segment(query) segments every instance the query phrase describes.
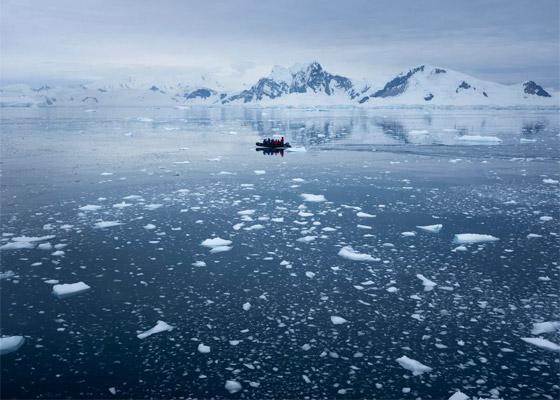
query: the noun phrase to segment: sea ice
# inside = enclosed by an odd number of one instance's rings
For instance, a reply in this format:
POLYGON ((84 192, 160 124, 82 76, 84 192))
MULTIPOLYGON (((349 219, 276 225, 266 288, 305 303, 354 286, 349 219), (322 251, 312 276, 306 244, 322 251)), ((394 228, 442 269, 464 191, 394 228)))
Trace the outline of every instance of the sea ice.
POLYGON ((414 376, 418 376, 425 372, 431 372, 433 369, 413 359, 411 359, 406 356, 403 356, 395 360, 402 366, 402 367, 412 372, 414 376))
POLYGON ((207 239, 202 242, 201 245, 202 246, 210 248, 214 248, 223 246, 227 246, 233 243, 231 242, 233 241, 222 239, 218 237, 211 239, 207 239))
POLYGON ((421 280, 422 280, 422 283, 425 288, 423 289, 426 291, 431 291, 436 285, 437 287, 437 283, 434 282, 425 277, 421 274, 417 274, 416 277, 421 280))
POLYGON ((543 179, 543 183, 548 184, 558 184, 559 182, 558 180, 550 179, 543 179))
POLYGON ((313 241, 318 237, 316 236, 306 236, 304 237, 299 238, 295 241, 299 242, 304 243, 309 243, 313 241))
POLYGON ((463 393, 459 390, 453 394, 448 400, 468 400, 469 398, 469 396, 463 393))
POLYGON ((439 233, 441 230, 443 225, 441 224, 434 224, 436 225, 420 226, 416 226, 417 228, 428 232, 435 233, 439 233))
POLYGON ((266 174, 266 171, 264 170, 254 170, 254 173, 258 175, 261 175, 266 174))
POLYGON ((464 135, 466 136, 456 137, 455 139, 456 141, 467 142, 471 142, 490 143, 498 143, 502 141, 502 140, 497 137, 493 136, 468 135, 464 135))
POLYGON ((167 331, 170 331, 174 328, 168 324, 164 321, 158 320, 156 326, 137 335, 138 339, 143 339, 147 337, 156 333, 167 331))
POLYGON ((207 264, 203 261, 197 261, 191 264, 194 266, 197 267, 205 267, 206 265, 207 264))
POLYGON ((363 212, 359 211, 361 212, 356 213, 357 217, 364 218, 373 218, 377 216, 375 215, 374 215, 363 212))
POLYGON ((534 345, 538 347, 556 352, 560 352, 560 346, 546 339, 540 338, 520 338, 527 343, 534 345))
POLYGON ((217 253, 230 251, 232 248, 232 246, 216 246, 218 247, 213 247, 210 251, 211 254, 213 254, 217 253))
POLYGON ((301 198, 302 197, 304 201, 309 202, 322 202, 326 201, 326 199, 324 195, 319 195, 309 194, 303 193, 305 194, 301 194, 301 198))
POLYGON ((403 232, 400 234, 404 237, 411 237, 416 236, 416 232, 403 232))
POLYGON ((349 322, 343 318, 339 316, 331 316, 331 322, 335 325, 337 325, 347 323, 349 322))
POLYGON ((9 336, 0 338, 0 355, 2 355, 17 351, 23 344, 25 340, 23 336, 9 336))
POLYGON ((464 233, 466 234, 457 234, 454 236, 453 243, 458 244, 478 243, 481 242, 490 242, 497 241, 500 239, 490 235, 478 234, 464 233))
POLYGON ((73 296, 87 291, 91 288, 83 282, 78 282, 73 284, 58 284, 53 286, 53 294, 60 298, 64 298, 73 296))
POLYGON ((371 255, 358 253, 359 252, 354 251, 352 247, 350 246, 345 246, 339 251, 338 255, 346 259, 354 261, 374 261, 374 259, 371 255))
POLYGON ((249 311, 251 308, 252 307, 250 303, 249 302, 245 302, 247 303, 244 303, 242 307, 244 311, 249 311))
POLYGON ((88 203, 88 205, 80 207, 79 210, 82 211, 96 211, 102 208, 102 206, 98 205, 89 205, 88 203))
POLYGON ((201 344, 198 345, 198 351, 203 354, 210 353, 210 346, 207 346, 201 343, 201 344))
POLYGON ((551 321, 549 322, 533 323, 533 329, 531 330, 531 334, 536 335, 538 335, 544 333, 550 333, 555 332, 560 329, 560 321, 551 321))
POLYGON ((238 382, 233 380, 227 380, 225 384, 225 389, 229 391, 230 394, 236 393, 242 389, 242 385, 238 382))
POLYGON ((118 221, 102 221, 94 224, 94 228, 97 229, 99 229, 113 227, 121 225, 123 225, 124 224, 118 221))
POLYGON ((156 226, 152 224, 148 224, 142 227, 147 230, 152 230, 156 228, 156 226))

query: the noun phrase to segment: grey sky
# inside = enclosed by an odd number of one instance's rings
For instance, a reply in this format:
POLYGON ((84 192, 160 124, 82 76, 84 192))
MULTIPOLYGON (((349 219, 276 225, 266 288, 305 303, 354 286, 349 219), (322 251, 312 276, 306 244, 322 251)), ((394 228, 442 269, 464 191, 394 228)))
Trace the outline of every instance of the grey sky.
POLYGON ((328 71, 356 78, 393 74, 423 63, 455 69, 481 78, 510 84, 532 79, 545 86, 558 88, 560 84, 559 0, 479 0, 387 1, 383 0, 307 1, 302 0, 184 1, 99 0, 77 1, 52 0, 46 1, 0 0, 1 36, 0 76, 3 84, 21 82, 33 84, 85 81, 129 75, 141 75, 186 79, 208 73, 228 85, 238 86, 242 82, 252 83, 261 76, 267 75, 274 64, 289 66, 295 62, 319 61, 328 71))

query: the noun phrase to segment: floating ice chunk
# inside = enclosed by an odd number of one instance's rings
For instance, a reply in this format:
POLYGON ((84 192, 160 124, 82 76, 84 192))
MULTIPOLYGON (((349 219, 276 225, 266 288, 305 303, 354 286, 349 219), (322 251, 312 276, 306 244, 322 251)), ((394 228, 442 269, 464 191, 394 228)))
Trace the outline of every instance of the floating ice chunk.
POLYGON ((366 225, 362 225, 358 224, 357 227, 359 229, 363 229, 370 230, 373 228, 370 226, 366 225))
POLYGON ((227 246, 233 243, 231 242, 233 241, 222 239, 218 237, 217 238, 209 239, 204 240, 200 245, 206 247, 210 248, 214 248, 223 246, 227 246))
POLYGON ((282 217, 278 217, 280 218, 272 218, 271 221, 273 222, 280 223, 284 222, 284 218, 282 217))
POLYGON ((142 227, 147 230, 152 230, 156 228, 156 226, 152 224, 148 224, 142 227))
POLYGON ((111 176, 114 174, 110 172, 104 172, 99 175, 104 176, 111 176))
POLYGON ((466 233, 464 234, 457 234, 454 236, 453 243, 458 244, 476 243, 483 242, 490 242, 497 241, 500 239, 491 235, 477 234, 466 233))
POLYGON ((80 207, 79 210, 82 211, 96 211, 102 208, 102 206, 98 205, 89 205, 88 203, 88 205, 80 207))
POLYGON ((527 343, 531 344, 544 349, 556 352, 560 352, 560 346, 546 339, 540 338, 520 338, 527 343))
POLYGON ((468 400, 469 398, 469 396, 463 393, 459 390, 453 394, 448 400, 468 400))
POLYGON ((326 201, 326 199, 324 195, 318 195, 303 193, 305 194, 301 194, 301 198, 302 197, 304 201, 309 202, 322 202, 326 201))
POLYGON ((210 250, 210 253, 213 254, 217 253, 230 251, 233 248, 230 246, 217 246, 219 247, 215 247, 210 250))
POLYGON ((408 134, 417 135, 425 135, 429 133, 427 130, 412 130, 408 132, 410 133, 408 134))
POLYGON ((497 137, 493 136, 468 135, 464 135, 466 136, 456 137, 455 139, 456 141, 465 142, 471 142, 490 143, 500 143, 502 140, 497 137))
POLYGON ((304 243, 309 243, 315 240, 318 236, 307 236, 299 238, 295 241, 299 242, 304 243))
POLYGON ((311 346, 310 345, 306 343, 307 344, 304 344, 301 348, 305 351, 306 351, 310 350, 311 346))
POLYGON ((178 161, 174 162, 174 164, 190 164, 190 162, 188 161, 178 161))
POLYGON ((544 333, 551 333, 560 330, 560 321, 551 321, 549 322, 533 323, 533 329, 531 330, 531 334, 536 335, 538 335, 544 333))
POLYGON ((322 231, 328 232, 332 232, 336 231, 336 229, 331 227, 326 227, 322 228, 322 231))
POLYGON ((233 228, 233 229, 237 231, 238 230, 246 224, 243 223, 238 223, 234 225, 233 228))
POLYGON ((392 286, 392 287, 387 288, 386 290, 390 293, 394 293, 398 292, 399 289, 395 287, 392 286))
POLYGON ((248 302, 244 303, 242 307, 244 311, 249 311, 251 309, 252 305, 248 302))
POLYGON ((414 231, 410 232, 403 232, 400 234, 404 237, 411 237, 416 236, 416 232, 412 232, 414 231))
POLYGON ((230 394, 236 393, 242 389, 242 385, 238 382, 233 380, 227 380, 225 384, 225 389, 229 391, 230 394))
POLYGON ((253 209, 250 209, 246 210, 238 211, 237 214, 242 215, 251 215, 255 213, 255 210, 253 209))
POLYGON ((374 259, 371 255, 358 253, 359 252, 354 251, 352 247, 350 246, 345 246, 339 251, 338 255, 342 257, 343 258, 354 261, 365 261, 367 262, 374 261, 374 259))
POLYGON ((289 152, 296 152, 303 153, 307 151, 305 147, 293 147, 285 149, 287 150, 285 151, 289 152))
POLYGON ((9 336, 0 338, 0 355, 2 355, 17 351, 23 344, 25 340, 23 336, 9 336))
POLYGON ((549 221, 553 219, 553 217, 549 216, 543 216, 539 218, 541 219, 540 220, 544 222, 545 222, 549 221))
POLYGON ((122 198, 125 200, 138 200, 142 198, 141 196, 137 195, 129 195, 122 198))
POLYGON ((265 228, 264 226, 260 224, 256 224, 246 228, 243 229, 247 231, 260 230, 265 228))
POLYGON ((121 225, 123 225, 124 224, 118 221, 100 221, 102 222, 95 223, 94 226, 95 229, 99 229, 113 227, 121 225))
POLYGON ((461 245, 457 247, 452 250, 453 252, 460 251, 466 251, 468 250, 466 246, 462 245, 461 245))
POLYGON ((131 203, 127 203, 123 201, 124 202, 118 203, 113 205, 113 208, 123 209, 124 208, 132 206, 132 204, 131 203))
POLYGON ((531 139, 521 138, 519 139, 520 143, 534 143, 538 140, 534 139, 531 139))
POLYGON ((435 233, 439 233, 441 230, 443 225, 441 224, 434 224, 436 225, 420 226, 416 226, 417 228, 428 232, 435 233))
POLYGON ((413 359, 411 359, 406 356, 403 356, 395 360, 402 366, 402 367, 412 372, 414 376, 418 376, 425 372, 431 372, 433 369, 413 359))
POLYGON ((305 180, 301 178, 295 178, 293 179, 292 180, 292 181, 297 182, 305 182, 305 180))
POLYGON ((558 184, 559 182, 558 180, 550 179, 543 179, 543 183, 548 184, 558 184))
POLYGON ((7 279, 12 277, 16 275, 15 274, 12 270, 8 270, 8 271, 0 273, 0 279, 7 279))
POLYGON ((59 250, 54 252, 50 255, 55 256, 64 256, 65 254, 65 252, 61 250, 59 250))
POLYGON ((377 216, 375 215, 374 215, 359 211, 356 215, 361 218, 373 218, 377 216))
POLYGON ((530 233, 530 234, 527 235, 527 238, 540 238, 544 237, 542 235, 530 233))
POLYGON ((0 250, 13 250, 26 249, 30 249, 35 247, 35 244, 31 242, 10 242, 1 246, 0 245, 0 250))
POLYGON ((163 206, 162 204, 148 204, 143 207, 147 210, 155 210, 163 206))
POLYGON ((210 346, 207 346, 201 343, 201 344, 198 345, 198 351, 203 354, 211 353, 210 352, 210 346))
POLYGON ((347 323, 349 322, 343 318, 339 316, 331 316, 331 322, 335 325, 337 325, 347 323))
POLYGON ((258 175, 261 175, 266 174, 266 171, 264 170, 254 170, 254 173, 258 175))
POLYGON ((538 276, 538 280, 542 281, 546 281, 547 282, 551 280, 552 279, 547 276, 541 277, 543 276, 539 277, 538 276))
POLYGON ((117 392, 116 388, 114 387, 112 387, 108 389, 111 394, 115 395, 117 392))
POLYGON ((140 117, 136 119, 138 120, 136 121, 140 122, 144 122, 144 123, 148 122, 152 122, 155 121, 151 118, 140 117))
POLYGON ((306 272, 305 273, 306 277, 310 278, 314 278, 316 274, 312 272, 308 271, 306 272))
POLYGON ((59 298, 65 298, 69 297, 88 291, 91 287, 83 282, 78 282, 73 284, 57 284, 53 286, 53 294, 59 298))
POLYGON ((147 337, 156 333, 158 333, 166 331, 170 331, 174 328, 168 324, 164 321, 158 320, 156 326, 137 335, 138 339, 143 339, 147 337))
POLYGON ((421 280, 422 280, 422 283, 425 288, 423 289, 426 291, 431 291, 436 285, 437 287, 437 283, 434 282, 425 277, 421 274, 417 274, 416 277, 421 280))
POLYGON ((197 267, 205 267, 206 265, 207 264, 203 261, 197 261, 191 264, 194 266, 197 267))
POLYGON ((221 171, 217 174, 220 175, 230 175, 234 174, 231 172, 225 171, 221 171))
POLYGON ((45 280, 44 283, 49 284, 58 284, 59 282, 59 280, 51 279, 49 280, 45 280))

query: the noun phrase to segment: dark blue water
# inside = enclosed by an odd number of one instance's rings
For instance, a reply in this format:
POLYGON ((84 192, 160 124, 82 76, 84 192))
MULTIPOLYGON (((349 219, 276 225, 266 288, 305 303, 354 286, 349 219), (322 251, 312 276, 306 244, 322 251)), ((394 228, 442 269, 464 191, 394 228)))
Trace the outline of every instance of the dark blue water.
POLYGON ((13 271, 14 276, 1 280, 1 335, 26 337, 20 350, 1 356, 1 398, 222 398, 448 398, 459 389, 471 397, 558 398, 559 353, 525 343, 521 338, 538 337, 560 344, 558 331, 532 335, 533 323, 559 320, 558 281, 558 113, 553 111, 499 111, 191 109, 102 109, 90 114, 81 109, 2 110, 2 245, 17 236, 56 236, 33 244, 36 248, 1 251, 2 272, 13 271), (295 147, 307 150, 267 156, 254 150, 253 142, 274 135, 284 135, 295 147), (53 296, 51 279, 64 283, 85 282, 92 290, 64 299, 53 296), (452 242, 455 234, 474 233, 496 236, 500 241, 465 245, 465 252, 452 242), (416 377, 395 360, 405 355, 433 369, 416 377), (231 241, 231 250, 213 254, 199 243, 214 236, 231 241), (376 260, 371 262, 350 261, 337 255, 345 245, 376 260), (139 340, 137 334, 154 327, 159 319, 174 328, 139 340), (461 142, 457 137, 496 136, 501 142, 461 142), (39 243, 65 244, 63 254, 39 248, 39 243), (428 233, 415 226, 443 224, 440 234, 428 233), (241 390, 231 394, 225 387, 227 380, 241 383, 241 390), (324 195, 325 202, 306 202, 302 194, 324 195), (96 230, 99 221, 117 221, 123 225, 96 230), (418 273, 438 284, 426 292, 418 273), (333 325, 331 316, 344 317, 346 324, 333 325), (80 211, 85 205, 100 205, 97 211, 80 211), (211 347, 209 353, 198 352, 199 344, 211 347), (358 217, 359 210, 376 217, 358 217))

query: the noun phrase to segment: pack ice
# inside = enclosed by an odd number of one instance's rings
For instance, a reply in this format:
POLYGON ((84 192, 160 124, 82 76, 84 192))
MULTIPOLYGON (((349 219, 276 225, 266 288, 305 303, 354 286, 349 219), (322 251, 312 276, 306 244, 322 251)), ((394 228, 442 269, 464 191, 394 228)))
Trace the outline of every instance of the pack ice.
POLYGON ((402 366, 402 367, 412 372, 414 376, 420 375, 425 372, 431 372, 433 368, 427 367, 429 366, 424 365, 416 360, 408 358, 407 356, 403 356, 395 360, 402 366))
POLYGON ((326 199, 324 195, 318 195, 303 193, 305 194, 301 194, 301 198, 302 197, 304 201, 309 202, 322 202, 326 201, 326 199))
POLYGON ((158 333, 166 331, 170 331, 174 328, 168 324, 164 321, 158 320, 156 326, 137 335, 138 339, 143 339, 156 333, 158 333))
POLYGON ((345 246, 339 251, 338 255, 342 257, 343 258, 354 261, 365 261, 369 262, 374 260, 372 256, 367 254, 364 254, 354 251, 352 247, 350 246, 345 246))
POLYGON ((73 296, 84 292, 89 290, 91 286, 89 286, 83 282, 80 282, 72 284, 58 284, 53 286, 53 294, 60 298, 64 298, 73 296))

